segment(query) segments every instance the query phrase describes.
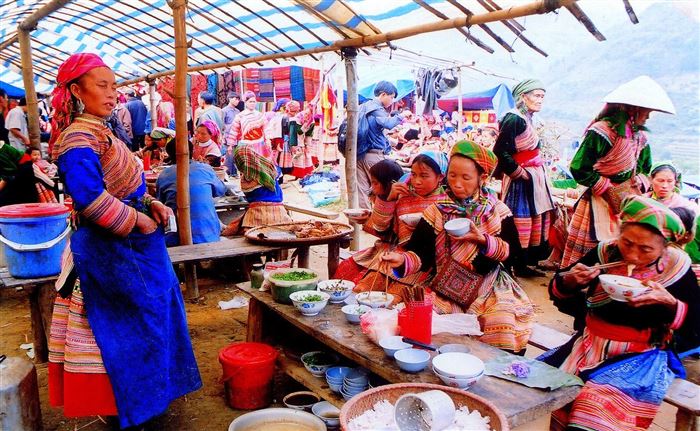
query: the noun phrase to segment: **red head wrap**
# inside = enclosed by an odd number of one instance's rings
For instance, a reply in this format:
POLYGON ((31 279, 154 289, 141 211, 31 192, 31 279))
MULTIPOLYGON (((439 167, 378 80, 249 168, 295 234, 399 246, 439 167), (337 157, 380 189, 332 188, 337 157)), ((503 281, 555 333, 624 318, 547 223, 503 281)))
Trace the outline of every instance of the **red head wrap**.
POLYGON ((57 83, 52 93, 53 98, 52 105, 55 110, 52 122, 52 132, 49 153, 54 142, 60 134, 73 120, 73 106, 71 94, 68 88, 69 84, 91 70, 100 67, 108 67, 98 55, 90 53, 78 53, 70 56, 59 67, 56 78, 57 83))

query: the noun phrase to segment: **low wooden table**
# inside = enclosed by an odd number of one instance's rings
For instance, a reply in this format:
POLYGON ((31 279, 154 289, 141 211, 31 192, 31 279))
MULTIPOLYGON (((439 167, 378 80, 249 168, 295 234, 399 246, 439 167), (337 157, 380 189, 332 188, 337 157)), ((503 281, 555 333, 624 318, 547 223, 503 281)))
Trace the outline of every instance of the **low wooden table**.
POLYGON ((30 307, 30 315, 34 347, 35 359, 36 363, 42 363, 48 361, 48 347, 47 343, 53 307, 54 299, 57 293, 54 286, 57 276, 52 276, 33 279, 17 279, 11 276, 6 268, 0 268, 0 282, 4 287, 27 291, 30 307))
MULTIPOLYGON (((441 384, 441 380, 428 369, 416 374, 407 373, 400 370, 393 359, 386 357, 382 349, 362 334, 359 325, 349 324, 340 310, 340 305, 330 304, 318 315, 313 317, 302 316, 294 306, 275 303, 270 294, 251 289, 247 282, 237 286, 250 296, 247 335, 248 341, 258 341, 274 337, 275 333, 285 336, 288 332, 279 324, 280 318, 285 323, 296 328, 333 351, 378 375, 391 383, 419 382, 441 384)), ((492 401, 507 417, 511 428, 522 426, 522 430, 546 429, 551 412, 571 402, 580 391, 580 387, 566 387, 553 391, 535 389, 490 376, 485 376, 468 391, 492 401)), ((299 361, 281 355, 280 366, 283 371, 302 384, 336 406, 340 406, 345 402, 339 395, 331 391, 324 379, 312 376, 299 361)), ((433 336, 433 344, 460 343, 469 346, 473 354, 485 360, 498 356, 503 351, 466 336, 458 336, 443 333, 433 336)))

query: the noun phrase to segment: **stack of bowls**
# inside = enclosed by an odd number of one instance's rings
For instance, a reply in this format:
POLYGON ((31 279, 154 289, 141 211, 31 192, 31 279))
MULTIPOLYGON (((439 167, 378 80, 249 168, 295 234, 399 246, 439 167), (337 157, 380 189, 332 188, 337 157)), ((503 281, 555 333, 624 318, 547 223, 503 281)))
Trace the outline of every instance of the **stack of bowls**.
POLYGON ((349 367, 339 366, 328 368, 325 374, 326 380, 331 390, 335 392, 340 392, 343 387, 344 377, 353 369, 349 367))
POLYGON ((343 381, 343 385, 340 392, 343 397, 346 401, 350 399, 354 396, 368 389, 369 378, 366 370, 360 368, 356 368, 347 373, 343 381))
POLYGON ((467 353, 457 352, 450 352, 437 355, 433 358, 432 363, 434 373, 448 386, 465 390, 470 387, 480 379, 484 374, 485 366, 482 360, 475 356, 467 353))

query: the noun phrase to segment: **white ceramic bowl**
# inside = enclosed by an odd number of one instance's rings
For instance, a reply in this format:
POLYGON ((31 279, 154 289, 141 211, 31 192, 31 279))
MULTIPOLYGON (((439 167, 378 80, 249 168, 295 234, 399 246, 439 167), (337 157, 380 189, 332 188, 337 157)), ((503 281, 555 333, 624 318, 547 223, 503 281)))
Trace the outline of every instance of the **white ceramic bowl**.
POLYGON ((385 337, 379 340, 379 344, 383 349, 386 355, 393 358, 395 352, 412 347, 412 345, 408 343, 403 342, 402 339, 404 337, 400 336, 391 336, 385 337))
POLYGON ((614 300, 622 302, 626 302, 629 299, 640 295, 649 289, 648 287, 643 285, 639 280, 630 277, 608 274, 604 274, 599 276, 601 286, 610 297, 614 300))
POLYGON ((474 377, 484 372, 485 367, 483 361, 477 357, 468 353, 454 352, 450 352, 437 355, 433 358, 432 363, 435 370, 441 375, 454 378, 465 378, 474 377))
POLYGON ((394 297, 392 294, 381 292, 363 292, 356 295, 357 302, 363 305, 366 305, 372 308, 388 308, 392 304, 394 297))
POLYGON ((443 345, 438 348, 438 354, 445 353, 454 352, 469 353, 471 349, 467 346, 462 344, 453 343, 451 344, 447 344, 443 345))
POLYGON ((401 369, 407 372, 416 373, 422 371, 427 365, 430 359, 430 354, 424 350, 410 348, 396 351, 394 354, 394 358, 401 369))
POLYGON ((471 228, 472 221, 467 218, 458 218, 449 221, 444 224, 444 228, 449 234, 457 237, 465 235, 471 228))
POLYGON ((331 296, 327 293, 315 290, 305 290, 291 293, 289 296, 296 308, 305 316, 314 316, 320 313, 326 306, 331 296), (322 300, 312 301, 307 299, 314 296, 320 296, 322 300))
POLYGON ((267 408, 243 414, 234 420, 228 427, 228 431, 241 431, 259 428, 264 425, 278 425, 290 429, 303 426, 310 430, 317 431, 326 431, 326 424, 320 419, 312 414, 300 410, 285 408, 267 408))
POLYGON ((325 423, 327 427, 338 427, 340 422, 339 418, 340 410, 336 407, 327 401, 322 401, 317 403, 312 406, 312 413, 319 418, 325 423))
POLYGON ((358 304, 349 304, 342 307, 341 310, 344 314, 348 322, 356 324, 360 323, 360 317, 364 314, 372 309, 372 308, 366 305, 358 304))
POLYGON ((446 376, 439 373, 433 366, 433 371, 442 381, 445 385, 456 388, 461 389, 466 389, 470 387, 483 377, 484 371, 476 376, 472 377, 459 378, 446 376))
POLYGON ((353 209, 349 208, 342 211, 346 216, 351 217, 361 217, 370 213, 370 210, 366 209, 360 209, 362 208, 353 209))
POLYGON ((408 225, 408 226, 415 227, 419 222, 422 217, 422 213, 410 213, 408 214, 404 214, 400 216, 399 217, 399 221, 400 220, 408 225))
POLYGON ((354 282, 348 280, 330 279, 318 283, 317 290, 330 294, 330 303, 341 303, 352 293, 352 289, 356 286, 354 282))
POLYGON ((307 370, 313 375, 319 377, 324 377, 327 370, 335 365, 340 361, 336 355, 318 351, 306 352, 301 356, 301 360, 307 370), (324 363, 317 363, 319 355, 321 359, 326 358, 328 361, 321 361, 324 363), (311 360, 314 356, 318 358, 315 360, 311 360))

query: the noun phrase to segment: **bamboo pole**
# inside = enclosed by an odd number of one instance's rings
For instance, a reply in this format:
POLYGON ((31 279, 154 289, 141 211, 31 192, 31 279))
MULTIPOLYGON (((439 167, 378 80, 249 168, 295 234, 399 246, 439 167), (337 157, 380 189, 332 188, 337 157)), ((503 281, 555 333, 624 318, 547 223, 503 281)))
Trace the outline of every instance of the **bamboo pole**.
POLYGON ((32 61, 32 53, 30 31, 26 30, 22 30, 18 28, 17 33, 19 42, 22 68, 22 75, 27 105, 27 109, 26 113, 28 122, 28 133, 31 147, 40 149, 40 122, 37 97, 34 82, 34 75, 32 61))
MULTIPOLYGON (((190 209, 189 164, 190 157, 188 149, 186 88, 188 53, 185 16, 187 0, 171 0, 167 2, 173 11, 174 42, 176 71, 175 75, 174 90, 175 95, 174 99, 176 128, 176 154, 177 196, 178 228, 180 244, 185 245, 192 244, 190 209)), ((196 268, 191 264, 185 264, 186 293, 188 298, 195 298, 199 296, 196 274, 196 268)))
POLYGON ((158 103, 156 99, 156 85, 155 80, 148 81, 149 87, 149 110, 151 121, 151 130, 154 130, 157 126, 157 105, 158 103))
POLYGON ((17 33, 16 33, 10 37, 9 38, 4 40, 0 45, 0 52, 4 51, 7 48, 13 45, 17 42, 18 42, 18 38, 19 38, 17 33))
POLYGON ((461 67, 457 69, 459 73, 458 78, 458 91, 459 95, 458 100, 458 110, 459 114, 457 128, 458 126, 458 132, 457 134, 458 140, 462 140, 464 135, 463 134, 464 115, 463 114, 463 100, 462 94, 463 96, 462 81, 462 71, 461 67))
MULTIPOLYGON (((345 157, 345 163, 346 183, 348 198, 348 206, 351 208, 358 208, 359 204, 359 199, 357 185, 357 160, 358 102, 357 83, 356 66, 357 48, 346 48, 342 50, 345 61, 347 93, 347 131, 345 157)), ((353 238, 351 244, 351 251, 359 250, 360 232, 360 225, 353 223, 354 229, 353 238)))
MULTIPOLYGON (((188 72, 195 72, 219 68, 236 66, 269 60, 291 58, 300 56, 340 50, 344 48, 359 48, 378 45, 391 41, 402 39, 421 34, 494 22, 507 20, 535 14, 542 14, 575 4, 577 0, 539 0, 534 2, 477 15, 469 16, 461 16, 456 18, 408 27, 394 31, 375 35, 339 40, 329 45, 281 53, 268 54, 244 59, 213 63, 190 67, 188 72)), ((120 82, 120 85, 128 85, 148 79, 152 79, 174 74, 174 70, 168 70, 147 75, 142 77, 120 82)))

